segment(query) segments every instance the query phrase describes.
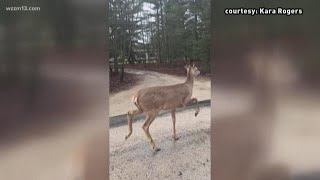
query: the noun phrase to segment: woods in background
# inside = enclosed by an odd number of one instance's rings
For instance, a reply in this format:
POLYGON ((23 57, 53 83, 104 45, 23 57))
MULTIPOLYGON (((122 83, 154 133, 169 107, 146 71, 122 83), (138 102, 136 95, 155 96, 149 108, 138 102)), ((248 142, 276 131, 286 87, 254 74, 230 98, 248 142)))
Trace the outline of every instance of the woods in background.
POLYGON ((203 71, 209 71, 209 64, 210 60, 209 56, 210 44, 210 0, 126 0, 122 1, 118 0, 109 0, 109 10, 108 14, 109 20, 109 60, 113 73, 118 73, 121 68, 123 73, 123 64, 132 64, 163 63, 176 64, 182 61, 195 60, 202 63, 203 71))

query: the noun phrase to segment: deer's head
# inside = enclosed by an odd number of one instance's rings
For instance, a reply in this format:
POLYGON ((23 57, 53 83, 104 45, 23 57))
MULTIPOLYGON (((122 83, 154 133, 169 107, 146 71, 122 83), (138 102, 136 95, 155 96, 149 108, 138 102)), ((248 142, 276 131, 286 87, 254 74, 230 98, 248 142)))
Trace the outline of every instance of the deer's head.
POLYGON ((194 77, 200 74, 200 72, 197 67, 196 67, 194 63, 189 64, 191 65, 186 65, 185 68, 187 71, 188 76, 189 74, 193 76, 194 77))

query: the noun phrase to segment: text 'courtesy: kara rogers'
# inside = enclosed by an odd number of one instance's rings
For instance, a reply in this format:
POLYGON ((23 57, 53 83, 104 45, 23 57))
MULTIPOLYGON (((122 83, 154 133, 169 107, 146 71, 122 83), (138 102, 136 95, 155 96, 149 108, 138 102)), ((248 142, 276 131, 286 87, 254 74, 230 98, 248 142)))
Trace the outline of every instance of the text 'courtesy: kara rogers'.
POLYGON ((238 8, 226 8, 223 12, 227 15, 248 15, 252 16, 259 15, 284 15, 288 16, 297 15, 302 15, 303 13, 303 9, 301 8, 282 8, 284 7, 270 8, 263 7, 257 8, 245 8, 242 7, 238 8))

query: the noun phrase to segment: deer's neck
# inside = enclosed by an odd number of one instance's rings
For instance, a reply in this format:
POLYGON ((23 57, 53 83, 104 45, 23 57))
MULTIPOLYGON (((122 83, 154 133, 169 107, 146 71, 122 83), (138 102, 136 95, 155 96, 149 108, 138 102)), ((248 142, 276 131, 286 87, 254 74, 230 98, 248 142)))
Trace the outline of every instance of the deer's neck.
POLYGON ((192 74, 188 72, 186 81, 184 82, 187 84, 189 84, 193 86, 194 80, 194 78, 192 74))

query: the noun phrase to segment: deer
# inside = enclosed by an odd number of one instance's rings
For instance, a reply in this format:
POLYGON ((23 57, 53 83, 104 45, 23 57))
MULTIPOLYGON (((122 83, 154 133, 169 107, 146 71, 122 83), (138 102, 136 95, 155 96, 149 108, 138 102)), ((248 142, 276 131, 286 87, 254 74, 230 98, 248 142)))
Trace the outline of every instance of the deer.
POLYGON ((176 127, 175 129, 176 121, 176 109, 181 107, 185 108, 189 103, 196 103, 195 118, 200 111, 200 110, 197 98, 192 97, 192 93, 194 82, 195 77, 201 73, 192 61, 189 65, 185 65, 184 67, 187 71, 187 77, 184 83, 167 86, 158 86, 145 88, 141 89, 132 97, 132 101, 138 109, 128 111, 127 116, 128 125, 129 129, 129 133, 125 137, 125 141, 131 136, 132 132, 132 117, 138 114, 144 113, 145 119, 142 129, 144 130, 145 134, 148 139, 153 150, 160 151, 161 149, 156 146, 154 140, 153 140, 149 131, 149 127, 155 119, 158 113, 162 110, 171 111, 171 115, 173 123, 173 139, 176 140, 180 139, 176 135, 176 127))

